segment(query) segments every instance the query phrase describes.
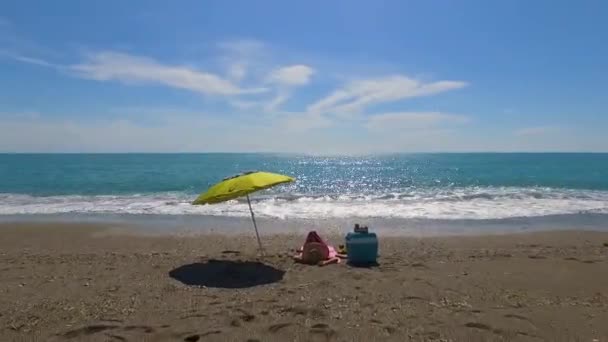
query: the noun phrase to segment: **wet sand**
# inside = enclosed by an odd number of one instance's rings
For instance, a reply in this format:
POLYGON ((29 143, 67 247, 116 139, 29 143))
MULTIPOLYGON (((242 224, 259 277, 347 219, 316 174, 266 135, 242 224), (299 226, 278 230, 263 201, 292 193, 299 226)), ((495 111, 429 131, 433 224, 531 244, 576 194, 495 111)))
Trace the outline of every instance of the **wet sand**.
MULTIPOLYGON (((262 259, 257 256, 255 238, 252 234, 232 236, 210 235, 184 236, 153 235, 119 232, 99 225, 21 223, 0 225, 0 337, 6 341, 315 341, 608 341, 608 233, 569 231, 483 236, 418 238, 381 238, 380 266, 372 268, 353 268, 343 264, 321 267, 293 264, 290 250, 301 244, 303 236, 277 235, 262 237, 269 255, 262 259)), ((341 243, 339 237, 329 237, 336 244, 341 243)))

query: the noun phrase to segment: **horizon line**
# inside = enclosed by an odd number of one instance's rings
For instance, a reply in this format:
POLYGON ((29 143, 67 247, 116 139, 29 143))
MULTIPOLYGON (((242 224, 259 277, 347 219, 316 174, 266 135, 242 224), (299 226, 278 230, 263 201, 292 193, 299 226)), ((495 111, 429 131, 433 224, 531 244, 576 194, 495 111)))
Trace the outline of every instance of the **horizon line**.
POLYGON ((281 152, 273 151, 255 151, 249 152, 245 151, 233 152, 220 152, 214 151, 202 152, 142 152, 136 151, 114 152, 24 152, 4 152, 0 151, 0 155, 90 155, 108 155, 148 154, 161 154, 165 155, 176 154, 267 154, 290 155, 336 156, 363 156, 386 155, 426 154, 608 154, 608 151, 456 151, 439 151, 427 152, 423 151, 413 152, 382 152, 360 153, 324 153, 302 152, 291 152, 285 151, 281 152))

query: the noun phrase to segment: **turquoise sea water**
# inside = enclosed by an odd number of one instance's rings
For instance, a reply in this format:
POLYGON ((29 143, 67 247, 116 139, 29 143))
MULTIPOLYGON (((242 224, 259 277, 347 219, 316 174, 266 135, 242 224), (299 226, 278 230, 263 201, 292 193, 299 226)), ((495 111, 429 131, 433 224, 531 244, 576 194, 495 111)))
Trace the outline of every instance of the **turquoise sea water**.
POLYGON ((254 197, 258 216, 277 219, 387 218, 457 220, 484 220, 561 215, 608 214, 608 154, 415 154, 360 157, 328 157, 270 154, 0 154, 0 215, 85 214, 189 215, 242 217, 249 214, 242 200, 209 206, 192 206, 188 203, 209 186, 227 176, 248 170, 264 170, 287 174, 297 178, 297 182, 260 193, 254 197))

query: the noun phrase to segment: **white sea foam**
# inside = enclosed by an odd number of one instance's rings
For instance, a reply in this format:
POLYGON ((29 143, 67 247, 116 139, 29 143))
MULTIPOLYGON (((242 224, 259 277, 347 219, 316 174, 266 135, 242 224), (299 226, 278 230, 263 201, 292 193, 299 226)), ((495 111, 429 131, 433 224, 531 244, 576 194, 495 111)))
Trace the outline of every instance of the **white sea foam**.
MULTIPOLYGON (((608 191, 573 190, 540 188, 481 188, 476 188, 412 190, 407 192, 372 195, 327 195, 313 196, 297 195, 257 196, 254 205, 257 216, 283 219, 294 218, 312 219, 357 217, 366 218, 416 218, 439 219, 499 219, 515 217, 532 217, 552 215, 586 213, 608 213, 608 191)), ((242 201, 231 201, 214 205, 194 206, 190 204, 194 196, 190 194, 178 193, 156 193, 149 194, 82 196, 56 196, 40 197, 17 194, 0 194, 0 215, 87 213, 182 215, 204 215, 242 217, 249 215, 247 204, 242 201)))

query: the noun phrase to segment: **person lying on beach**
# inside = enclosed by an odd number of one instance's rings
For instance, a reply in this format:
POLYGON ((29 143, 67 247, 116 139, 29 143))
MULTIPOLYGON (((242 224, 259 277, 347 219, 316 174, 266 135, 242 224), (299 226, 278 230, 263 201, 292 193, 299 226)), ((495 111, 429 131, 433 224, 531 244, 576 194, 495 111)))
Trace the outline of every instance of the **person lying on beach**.
POLYGON ((296 251, 296 254, 293 259, 297 262, 305 264, 323 266, 340 262, 340 258, 345 258, 345 255, 338 254, 333 246, 331 246, 324 242, 316 232, 312 231, 308 234, 306 241, 302 247, 296 251))

